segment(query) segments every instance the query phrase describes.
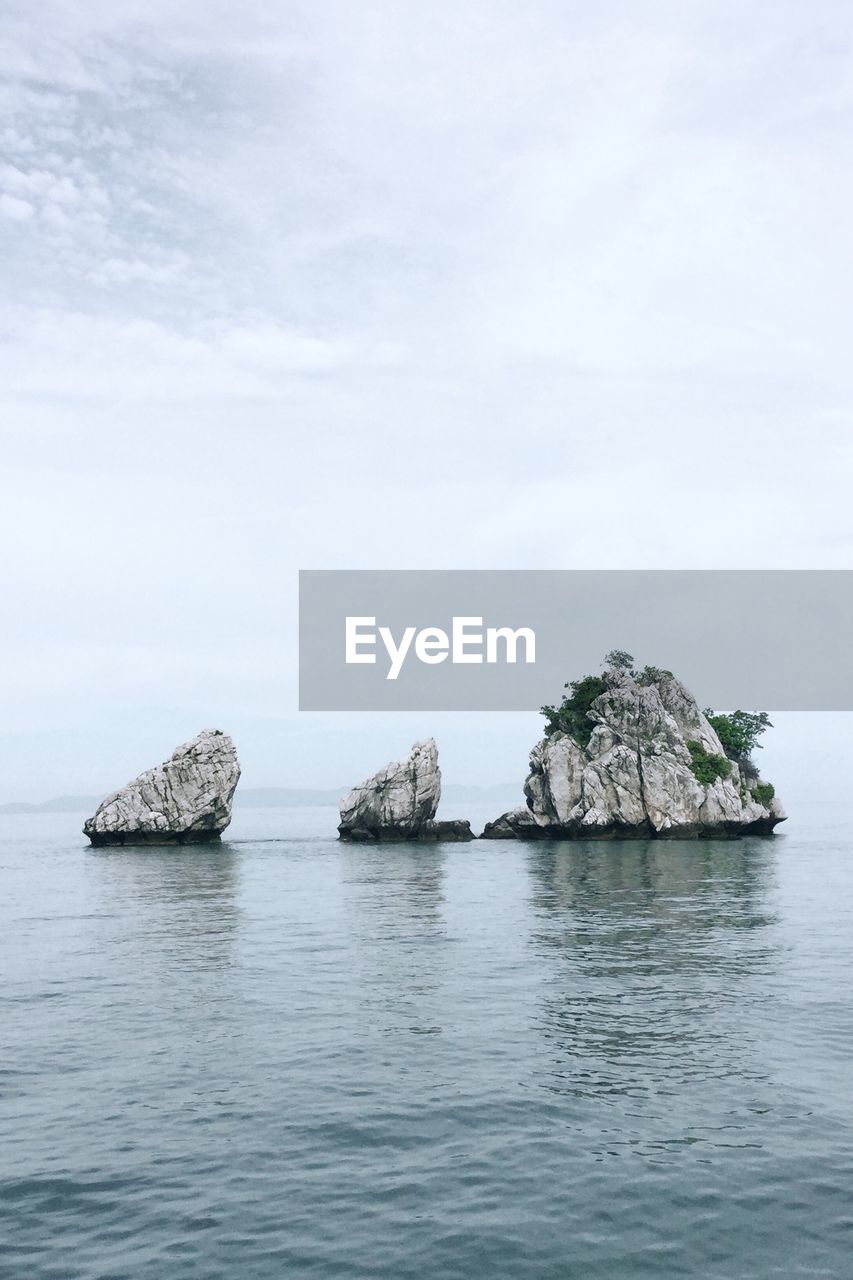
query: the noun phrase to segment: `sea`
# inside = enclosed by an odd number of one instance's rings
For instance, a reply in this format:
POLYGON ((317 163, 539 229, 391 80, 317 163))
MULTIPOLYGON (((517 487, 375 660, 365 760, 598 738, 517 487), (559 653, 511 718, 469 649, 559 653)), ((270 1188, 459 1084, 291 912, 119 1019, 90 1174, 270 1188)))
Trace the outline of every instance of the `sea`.
POLYGON ((7 1280, 455 1280, 759 1280, 853 1276, 853 829, 847 804, 804 806, 770 839, 363 846, 338 842, 333 808, 240 810, 220 846, 90 849, 80 831, 80 815, 63 813, 0 816, 0 1276, 7 1280))

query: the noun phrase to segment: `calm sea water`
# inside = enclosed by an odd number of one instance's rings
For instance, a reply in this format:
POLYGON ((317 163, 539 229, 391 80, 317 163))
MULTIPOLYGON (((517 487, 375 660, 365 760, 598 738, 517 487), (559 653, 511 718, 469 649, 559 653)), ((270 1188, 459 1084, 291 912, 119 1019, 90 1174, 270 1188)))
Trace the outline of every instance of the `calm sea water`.
POLYGON ((850 824, 830 808, 804 815, 775 841, 535 845, 491 842, 433 847, 340 845, 331 810, 242 813, 218 849, 88 850, 75 814, 0 819, 0 1029, 0 1275, 18 1280, 245 1280, 288 1277, 490 1278, 742 1280, 853 1275, 853 855, 850 824))

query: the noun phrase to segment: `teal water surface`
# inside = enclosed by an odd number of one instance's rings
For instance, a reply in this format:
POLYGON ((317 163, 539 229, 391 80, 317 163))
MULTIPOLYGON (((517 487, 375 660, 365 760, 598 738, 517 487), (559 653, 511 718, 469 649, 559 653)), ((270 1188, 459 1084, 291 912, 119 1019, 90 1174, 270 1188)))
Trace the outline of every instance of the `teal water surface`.
POLYGON ((837 1278, 853 1274, 853 880, 850 826, 824 808, 773 840, 363 847, 337 843, 332 810, 238 814, 227 841, 214 848, 88 850, 72 814, 0 819, 0 1027, 0 1275, 11 1280, 264 1280, 281 1277, 506 1280, 837 1278))

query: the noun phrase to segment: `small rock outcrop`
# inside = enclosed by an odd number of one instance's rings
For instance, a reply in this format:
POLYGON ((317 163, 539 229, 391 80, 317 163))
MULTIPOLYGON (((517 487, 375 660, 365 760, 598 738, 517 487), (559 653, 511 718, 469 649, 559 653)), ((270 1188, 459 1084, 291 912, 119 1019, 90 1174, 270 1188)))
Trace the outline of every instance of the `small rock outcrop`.
POLYGON ((724 837, 770 833, 786 816, 771 787, 763 783, 751 762, 728 759, 719 736, 688 690, 672 673, 655 669, 643 679, 624 669, 610 667, 600 680, 604 690, 590 704, 585 734, 554 731, 533 748, 524 789, 528 806, 502 815, 483 830, 483 838, 535 838, 724 837), (706 764, 705 780, 700 780, 699 760, 706 764), (721 776, 708 777, 708 765, 721 776))
POLYGON ((545 838, 547 834, 546 828, 539 825, 534 818, 531 810, 524 806, 520 806, 503 814, 492 822, 486 824, 480 838, 489 839, 532 839, 545 838))
POLYGON ((204 730, 190 741, 178 747, 166 762, 143 773, 125 787, 105 799, 82 829, 94 846, 132 844, 191 843, 219 840, 221 832, 230 824, 232 800, 241 773, 235 747, 231 737, 219 730, 204 730))
POLYGON ((438 822, 435 818, 441 791, 441 778, 435 741, 430 738, 414 744, 406 760, 391 763, 348 793, 340 802, 339 836, 343 840, 355 842, 382 841, 460 841, 474 839, 468 821, 438 822))

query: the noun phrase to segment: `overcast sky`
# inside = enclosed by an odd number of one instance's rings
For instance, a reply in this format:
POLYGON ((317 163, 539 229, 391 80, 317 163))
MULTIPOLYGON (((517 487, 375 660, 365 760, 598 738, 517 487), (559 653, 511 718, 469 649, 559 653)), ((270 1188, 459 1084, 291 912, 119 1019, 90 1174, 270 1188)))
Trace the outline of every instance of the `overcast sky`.
POLYGON ((437 732, 449 781, 485 782, 523 776, 538 717, 300 717, 296 711, 296 574, 298 567, 437 568, 850 567, 850 452, 853 135, 853 7, 779 0, 622 3, 287 0, 82 0, 4 4, 0 229, 4 238, 0 370, 2 392, 0 801, 115 787, 208 723, 237 737, 246 785, 334 785, 355 780, 425 733, 437 732))

